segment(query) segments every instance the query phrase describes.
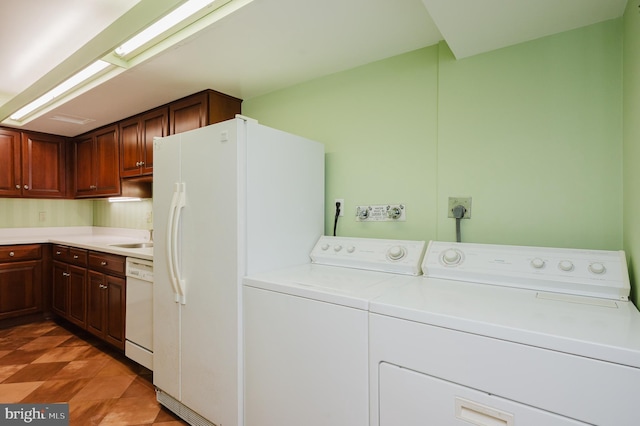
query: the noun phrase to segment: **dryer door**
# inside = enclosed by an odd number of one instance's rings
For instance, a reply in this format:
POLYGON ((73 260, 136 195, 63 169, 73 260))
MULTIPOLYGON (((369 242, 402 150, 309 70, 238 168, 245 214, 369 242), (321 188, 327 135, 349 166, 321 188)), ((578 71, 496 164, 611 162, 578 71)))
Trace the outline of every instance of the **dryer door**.
POLYGON ((587 424, 462 386, 424 374, 382 362, 379 366, 379 388, 380 426, 422 426, 427 425, 450 426, 541 426, 578 426, 587 424))

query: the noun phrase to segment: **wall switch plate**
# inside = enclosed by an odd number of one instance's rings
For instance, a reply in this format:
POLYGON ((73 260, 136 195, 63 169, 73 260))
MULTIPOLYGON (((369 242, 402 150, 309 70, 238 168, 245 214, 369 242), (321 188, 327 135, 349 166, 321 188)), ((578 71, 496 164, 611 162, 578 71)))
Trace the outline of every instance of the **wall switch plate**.
POLYGON ((339 215, 340 217, 344 216, 345 207, 344 200, 345 199, 334 199, 334 209, 336 205, 339 201, 340 205, 340 213, 339 215))
POLYGON ((402 222, 406 221, 406 206, 403 204, 388 204, 384 205, 370 205, 366 206, 362 205, 356 207, 356 221, 361 222, 383 221, 402 222))
POLYGON ((471 219, 471 203, 472 197, 448 197, 448 218, 454 218, 453 211, 454 208, 459 205, 462 205, 466 210, 462 219, 471 219))

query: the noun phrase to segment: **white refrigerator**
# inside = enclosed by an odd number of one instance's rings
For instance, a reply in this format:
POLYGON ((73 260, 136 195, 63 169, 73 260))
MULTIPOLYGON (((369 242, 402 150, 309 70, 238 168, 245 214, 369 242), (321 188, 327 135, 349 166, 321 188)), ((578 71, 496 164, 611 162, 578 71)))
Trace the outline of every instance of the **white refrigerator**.
POLYGON ((195 130, 154 140, 153 208, 155 233, 154 250, 154 339, 153 380, 159 402, 193 425, 242 426, 243 419, 242 279, 245 275, 309 262, 309 254, 324 228, 324 148, 322 144, 261 125, 254 120, 239 116, 234 119, 195 130))

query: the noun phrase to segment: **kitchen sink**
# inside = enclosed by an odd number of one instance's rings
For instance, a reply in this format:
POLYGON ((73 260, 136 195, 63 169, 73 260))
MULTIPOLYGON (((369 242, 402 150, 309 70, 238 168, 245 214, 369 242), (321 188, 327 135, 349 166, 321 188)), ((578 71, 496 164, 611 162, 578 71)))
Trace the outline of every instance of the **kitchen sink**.
POLYGON ((153 242, 144 242, 140 243, 130 243, 116 244, 112 244, 110 245, 114 247, 125 248, 152 248, 153 246, 153 242))

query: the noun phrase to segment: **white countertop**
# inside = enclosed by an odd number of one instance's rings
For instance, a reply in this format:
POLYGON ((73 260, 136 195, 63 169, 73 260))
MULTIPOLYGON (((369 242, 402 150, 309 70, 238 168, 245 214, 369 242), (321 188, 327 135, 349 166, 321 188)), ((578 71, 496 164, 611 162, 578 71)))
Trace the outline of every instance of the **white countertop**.
POLYGON ((146 230, 119 228, 95 227, 88 226, 86 227, 14 228, 0 228, 0 245, 30 244, 37 243, 52 243, 65 245, 108 253, 148 260, 153 260, 153 248, 142 248, 136 249, 116 247, 112 244, 148 242, 150 232, 146 230))

